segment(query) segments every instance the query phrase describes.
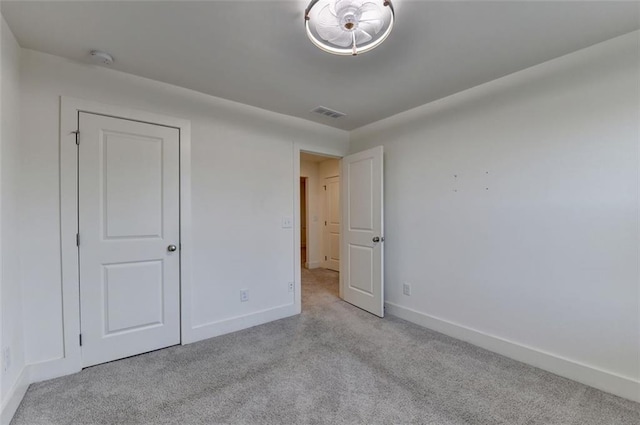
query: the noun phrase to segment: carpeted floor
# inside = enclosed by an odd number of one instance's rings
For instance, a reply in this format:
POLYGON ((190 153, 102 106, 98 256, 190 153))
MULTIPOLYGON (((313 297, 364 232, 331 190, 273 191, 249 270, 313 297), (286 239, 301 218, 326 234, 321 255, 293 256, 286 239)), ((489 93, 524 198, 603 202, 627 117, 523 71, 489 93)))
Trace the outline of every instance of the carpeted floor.
POLYGON ((303 269, 303 314, 191 345, 174 347, 86 369, 80 373, 31 386, 14 419, 12 425, 73 424, 428 424, 438 425, 483 424, 640 425, 640 405, 593 389, 392 317, 379 319, 337 299, 337 272, 303 269))

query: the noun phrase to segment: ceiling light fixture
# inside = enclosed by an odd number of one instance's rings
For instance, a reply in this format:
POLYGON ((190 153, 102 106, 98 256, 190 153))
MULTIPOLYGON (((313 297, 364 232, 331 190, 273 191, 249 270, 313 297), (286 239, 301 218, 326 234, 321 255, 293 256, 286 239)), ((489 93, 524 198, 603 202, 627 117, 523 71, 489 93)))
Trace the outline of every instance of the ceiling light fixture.
POLYGON ((305 12, 305 23, 307 34, 312 42, 321 49, 337 55, 355 55, 369 51, 381 44, 388 36, 393 28, 395 16, 393 7, 390 0, 311 0, 305 12))

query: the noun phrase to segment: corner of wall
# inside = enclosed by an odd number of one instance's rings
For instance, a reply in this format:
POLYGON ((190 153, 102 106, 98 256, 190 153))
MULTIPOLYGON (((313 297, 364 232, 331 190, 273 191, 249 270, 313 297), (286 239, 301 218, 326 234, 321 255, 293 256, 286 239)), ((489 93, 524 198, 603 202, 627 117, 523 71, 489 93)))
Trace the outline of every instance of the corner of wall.
POLYGON ((1 98, 0 161, 0 288, 1 296, 0 300, 1 322, 0 347, 3 368, 7 367, 0 380, 0 398, 2 423, 8 423, 23 397, 30 382, 29 370, 25 363, 22 300, 22 291, 19 268, 19 256, 14 248, 20 236, 17 224, 20 216, 18 201, 20 175, 20 131, 19 127, 20 97, 20 47, 3 16, 0 19, 1 64, 2 66, 1 79, 2 94, 1 98), (5 350, 9 350, 9 365, 5 364, 5 350))
POLYGON ((378 145, 385 145, 385 226, 394 236, 386 251, 385 288, 387 313, 567 378, 634 401, 640 401, 637 270, 638 165, 637 156, 638 43, 640 32, 634 31, 351 131, 350 153, 378 145), (571 264, 590 264, 604 273, 596 279, 571 264), (563 293, 580 294, 581 303, 570 298, 547 309, 563 293), (403 296, 402 282, 413 282, 412 298, 403 296), (468 178, 458 191, 456 173, 462 171, 468 178), (565 239, 575 250, 562 250, 554 242, 565 239), (587 165, 589 161, 609 167, 606 171, 587 165), (577 222, 587 216, 599 217, 584 225, 577 222), (607 222, 615 223, 623 231, 614 231, 607 222), (598 352, 594 347, 617 347, 598 352), (525 186, 524 202, 518 197, 525 186), (505 223, 528 223, 522 226, 505 223))
POLYGON ((29 366, 24 366, 21 371, 16 381, 7 393, 3 394, 2 403, 0 411, 0 424, 5 425, 9 425, 21 402, 25 395, 30 384, 29 366))
POLYGON ((640 381, 587 365, 503 338, 496 336, 392 303, 386 301, 385 305, 387 313, 421 326, 513 359, 598 389, 640 403, 640 381))
POLYGON ((295 303, 292 303, 263 310, 218 321, 197 325, 191 328, 183 337, 182 345, 184 345, 249 328, 298 314, 295 303))

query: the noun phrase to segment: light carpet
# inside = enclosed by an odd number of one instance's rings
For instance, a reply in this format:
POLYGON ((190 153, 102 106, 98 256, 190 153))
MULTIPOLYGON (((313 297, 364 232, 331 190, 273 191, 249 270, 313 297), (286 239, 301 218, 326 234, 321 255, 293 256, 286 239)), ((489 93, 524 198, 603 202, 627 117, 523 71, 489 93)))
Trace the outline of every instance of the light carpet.
POLYGON ((303 311, 301 315, 185 346, 178 346, 86 369, 76 374, 32 385, 15 416, 12 425, 75 424, 421 424, 446 425, 478 424, 640 425, 640 405, 560 377, 392 317, 380 319, 337 299, 338 273, 326 270, 303 270, 303 311))

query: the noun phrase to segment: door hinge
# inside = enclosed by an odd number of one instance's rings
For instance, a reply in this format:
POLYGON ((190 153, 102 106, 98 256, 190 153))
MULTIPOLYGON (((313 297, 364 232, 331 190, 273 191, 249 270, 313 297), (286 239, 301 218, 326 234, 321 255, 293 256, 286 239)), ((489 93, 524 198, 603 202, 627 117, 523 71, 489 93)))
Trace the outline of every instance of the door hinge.
POLYGON ((324 225, 327 226, 327 221, 326 222, 325 220, 324 225))
POLYGON ((82 346, 82 334, 79 334, 79 345, 82 346))
POLYGON ((327 186, 325 184, 323 187, 325 191, 327 190, 327 186))
POLYGON ((325 257, 325 261, 329 260, 328 259, 326 255, 325 257))
POLYGON ((80 244, 80 239, 79 234, 78 232, 76 235, 76 244, 78 248, 80 244))
POLYGON ((76 145, 79 145, 79 133, 80 133, 78 129, 77 131, 73 131, 70 133, 75 134, 76 138, 75 136, 75 141, 76 145))

